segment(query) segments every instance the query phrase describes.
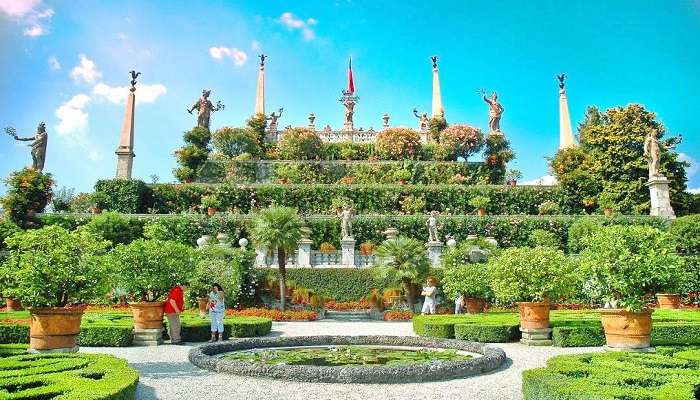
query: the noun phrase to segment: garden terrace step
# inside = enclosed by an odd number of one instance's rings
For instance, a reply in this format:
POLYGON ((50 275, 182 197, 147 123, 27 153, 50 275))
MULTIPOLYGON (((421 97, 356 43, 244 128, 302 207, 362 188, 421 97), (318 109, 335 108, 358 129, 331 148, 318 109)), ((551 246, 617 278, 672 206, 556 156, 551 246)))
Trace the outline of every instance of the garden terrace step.
POLYGON ((326 311, 325 319, 339 320, 344 321, 369 321, 370 319, 369 312, 365 311, 326 311))

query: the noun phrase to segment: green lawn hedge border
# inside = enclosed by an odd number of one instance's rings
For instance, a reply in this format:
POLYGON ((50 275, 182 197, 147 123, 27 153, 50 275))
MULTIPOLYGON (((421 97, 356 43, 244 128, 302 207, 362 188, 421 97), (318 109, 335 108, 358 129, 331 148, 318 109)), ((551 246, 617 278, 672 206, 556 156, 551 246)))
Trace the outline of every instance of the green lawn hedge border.
POLYGON ((679 400, 695 400, 700 393, 700 363, 689 359, 694 355, 700 356, 700 351, 692 350, 685 354, 677 353, 672 357, 665 355, 616 352, 560 356, 549 359, 546 368, 523 371, 523 394, 525 400, 544 400, 609 399, 641 400, 656 399, 679 400))
POLYGON ((129 367, 126 361, 110 355, 77 353, 69 354, 18 354, 26 351, 26 346, 6 345, 0 347, 0 397, 16 399, 48 399, 59 398, 67 400, 128 400, 135 399, 139 376, 135 370, 129 367))
MULTIPOLYGON (((224 340, 233 337, 245 337, 266 336, 271 330, 272 322, 269 318, 255 317, 245 317, 236 316, 232 317, 225 317, 224 322, 224 340)), ((211 338, 210 321, 209 317, 202 317, 192 314, 185 314, 181 316, 181 322, 182 326, 181 333, 182 340, 186 342, 200 342, 209 340, 211 338)), ((165 332, 167 338, 167 328, 165 332)))

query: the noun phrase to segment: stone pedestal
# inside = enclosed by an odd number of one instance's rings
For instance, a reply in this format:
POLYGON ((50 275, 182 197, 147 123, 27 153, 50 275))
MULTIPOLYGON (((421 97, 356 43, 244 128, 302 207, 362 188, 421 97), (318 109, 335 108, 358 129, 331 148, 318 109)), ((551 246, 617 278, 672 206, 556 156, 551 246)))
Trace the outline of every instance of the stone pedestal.
POLYGON ((355 248, 356 240, 351 238, 341 239, 341 248, 342 252, 341 257, 341 264, 347 266, 355 266, 355 248))
POLYGON ((256 266, 266 266, 266 261, 267 249, 265 248, 257 248, 256 251, 256 266))
POLYGON ((135 101, 134 88, 132 87, 129 94, 128 94, 124 121, 119 144, 115 152, 117 156, 117 163, 116 178, 121 179, 131 179, 132 174, 133 160, 135 156, 133 151, 134 141, 134 121, 135 101))
POLYGON ((652 216, 657 216, 670 219, 675 218, 675 214, 670 203, 669 180, 663 175, 651 176, 647 184, 649 188, 651 205, 650 214, 652 216))
POLYGON ((428 257, 431 263, 432 267, 438 267, 440 266, 443 243, 439 241, 429 241, 426 245, 428 252, 428 257))
POLYGON ((398 236, 398 229, 391 227, 389 227, 383 232, 386 237, 387 240, 392 240, 397 238, 398 236))
POLYGON ((297 267, 311 267, 311 246, 313 241, 309 239, 302 239, 297 242, 298 246, 297 267))
POLYGON ((163 329, 138 329, 134 328, 134 335, 133 346, 157 346, 163 343, 162 333, 163 335, 163 329))
POLYGON ((551 328, 537 329, 528 329, 520 328, 522 335, 520 343, 530 346, 552 346, 551 334, 552 330, 551 328))

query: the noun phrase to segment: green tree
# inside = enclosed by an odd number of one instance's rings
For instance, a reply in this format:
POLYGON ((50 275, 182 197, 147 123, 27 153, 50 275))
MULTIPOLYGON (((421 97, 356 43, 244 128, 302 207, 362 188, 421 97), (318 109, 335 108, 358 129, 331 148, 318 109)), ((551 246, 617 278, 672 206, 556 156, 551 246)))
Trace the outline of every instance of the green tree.
POLYGON ((678 153, 673 149, 680 141, 679 137, 664 138, 665 128, 656 118, 655 113, 646 110, 642 105, 631 104, 625 107, 612 108, 602 112, 595 106, 589 107, 583 122, 579 126, 580 143, 577 148, 560 150, 550 162, 559 183, 574 207, 585 207, 590 211, 596 207, 596 195, 603 191, 615 194, 619 200, 619 207, 622 212, 647 213, 650 207, 648 190, 645 184, 648 179, 648 162, 643 153, 643 143, 651 130, 657 130, 662 146, 661 163, 661 171, 671 182, 670 186, 672 202, 677 211, 683 212, 686 183, 686 163, 678 160, 678 153))
POLYGON ((184 132, 183 139, 186 144, 182 147, 175 151, 176 159, 181 166, 174 170, 174 175, 181 181, 185 182, 194 180, 198 178, 202 168, 206 162, 210 151, 209 144, 211 137, 210 131, 206 128, 202 127, 195 127, 190 131, 184 132))
POLYGON ((7 191, 6 195, 0 198, 0 204, 5 211, 5 213, 13 222, 22 227, 27 227, 33 223, 33 214, 37 212, 43 212, 46 206, 53 196, 53 189, 54 181, 51 174, 45 173, 27 167, 17 171, 13 172, 5 180, 7 191))
POLYGON ((257 138, 259 146, 262 146, 264 142, 265 132, 267 125, 267 120, 264 114, 259 113, 250 117, 246 122, 246 126, 252 130, 257 138))
POLYGON ((301 230, 303 223, 297 213, 296 209, 288 207, 270 207, 258 213, 253 220, 250 233, 253 241, 256 246, 272 250, 276 250, 277 254, 278 262, 280 289, 280 302, 281 310, 285 310, 286 280, 286 266, 287 254, 297 248, 297 243, 301 238, 301 230))
POLYGON ((423 243, 413 238, 401 237, 387 240, 375 249, 376 263, 373 269, 374 273, 379 277, 383 279, 388 279, 398 284, 402 284, 406 293, 407 302, 412 307, 415 302, 415 297, 412 284, 421 282, 428 274, 430 263, 423 243))

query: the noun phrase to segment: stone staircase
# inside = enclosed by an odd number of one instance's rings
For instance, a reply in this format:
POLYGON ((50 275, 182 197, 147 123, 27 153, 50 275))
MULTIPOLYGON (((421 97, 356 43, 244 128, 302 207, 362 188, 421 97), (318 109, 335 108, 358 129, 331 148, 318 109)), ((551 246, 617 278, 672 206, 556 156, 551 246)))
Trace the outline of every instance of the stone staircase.
POLYGON ((349 322, 354 321, 358 321, 363 322, 370 321, 369 311, 335 311, 327 310, 325 314, 325 319, 349 322))

